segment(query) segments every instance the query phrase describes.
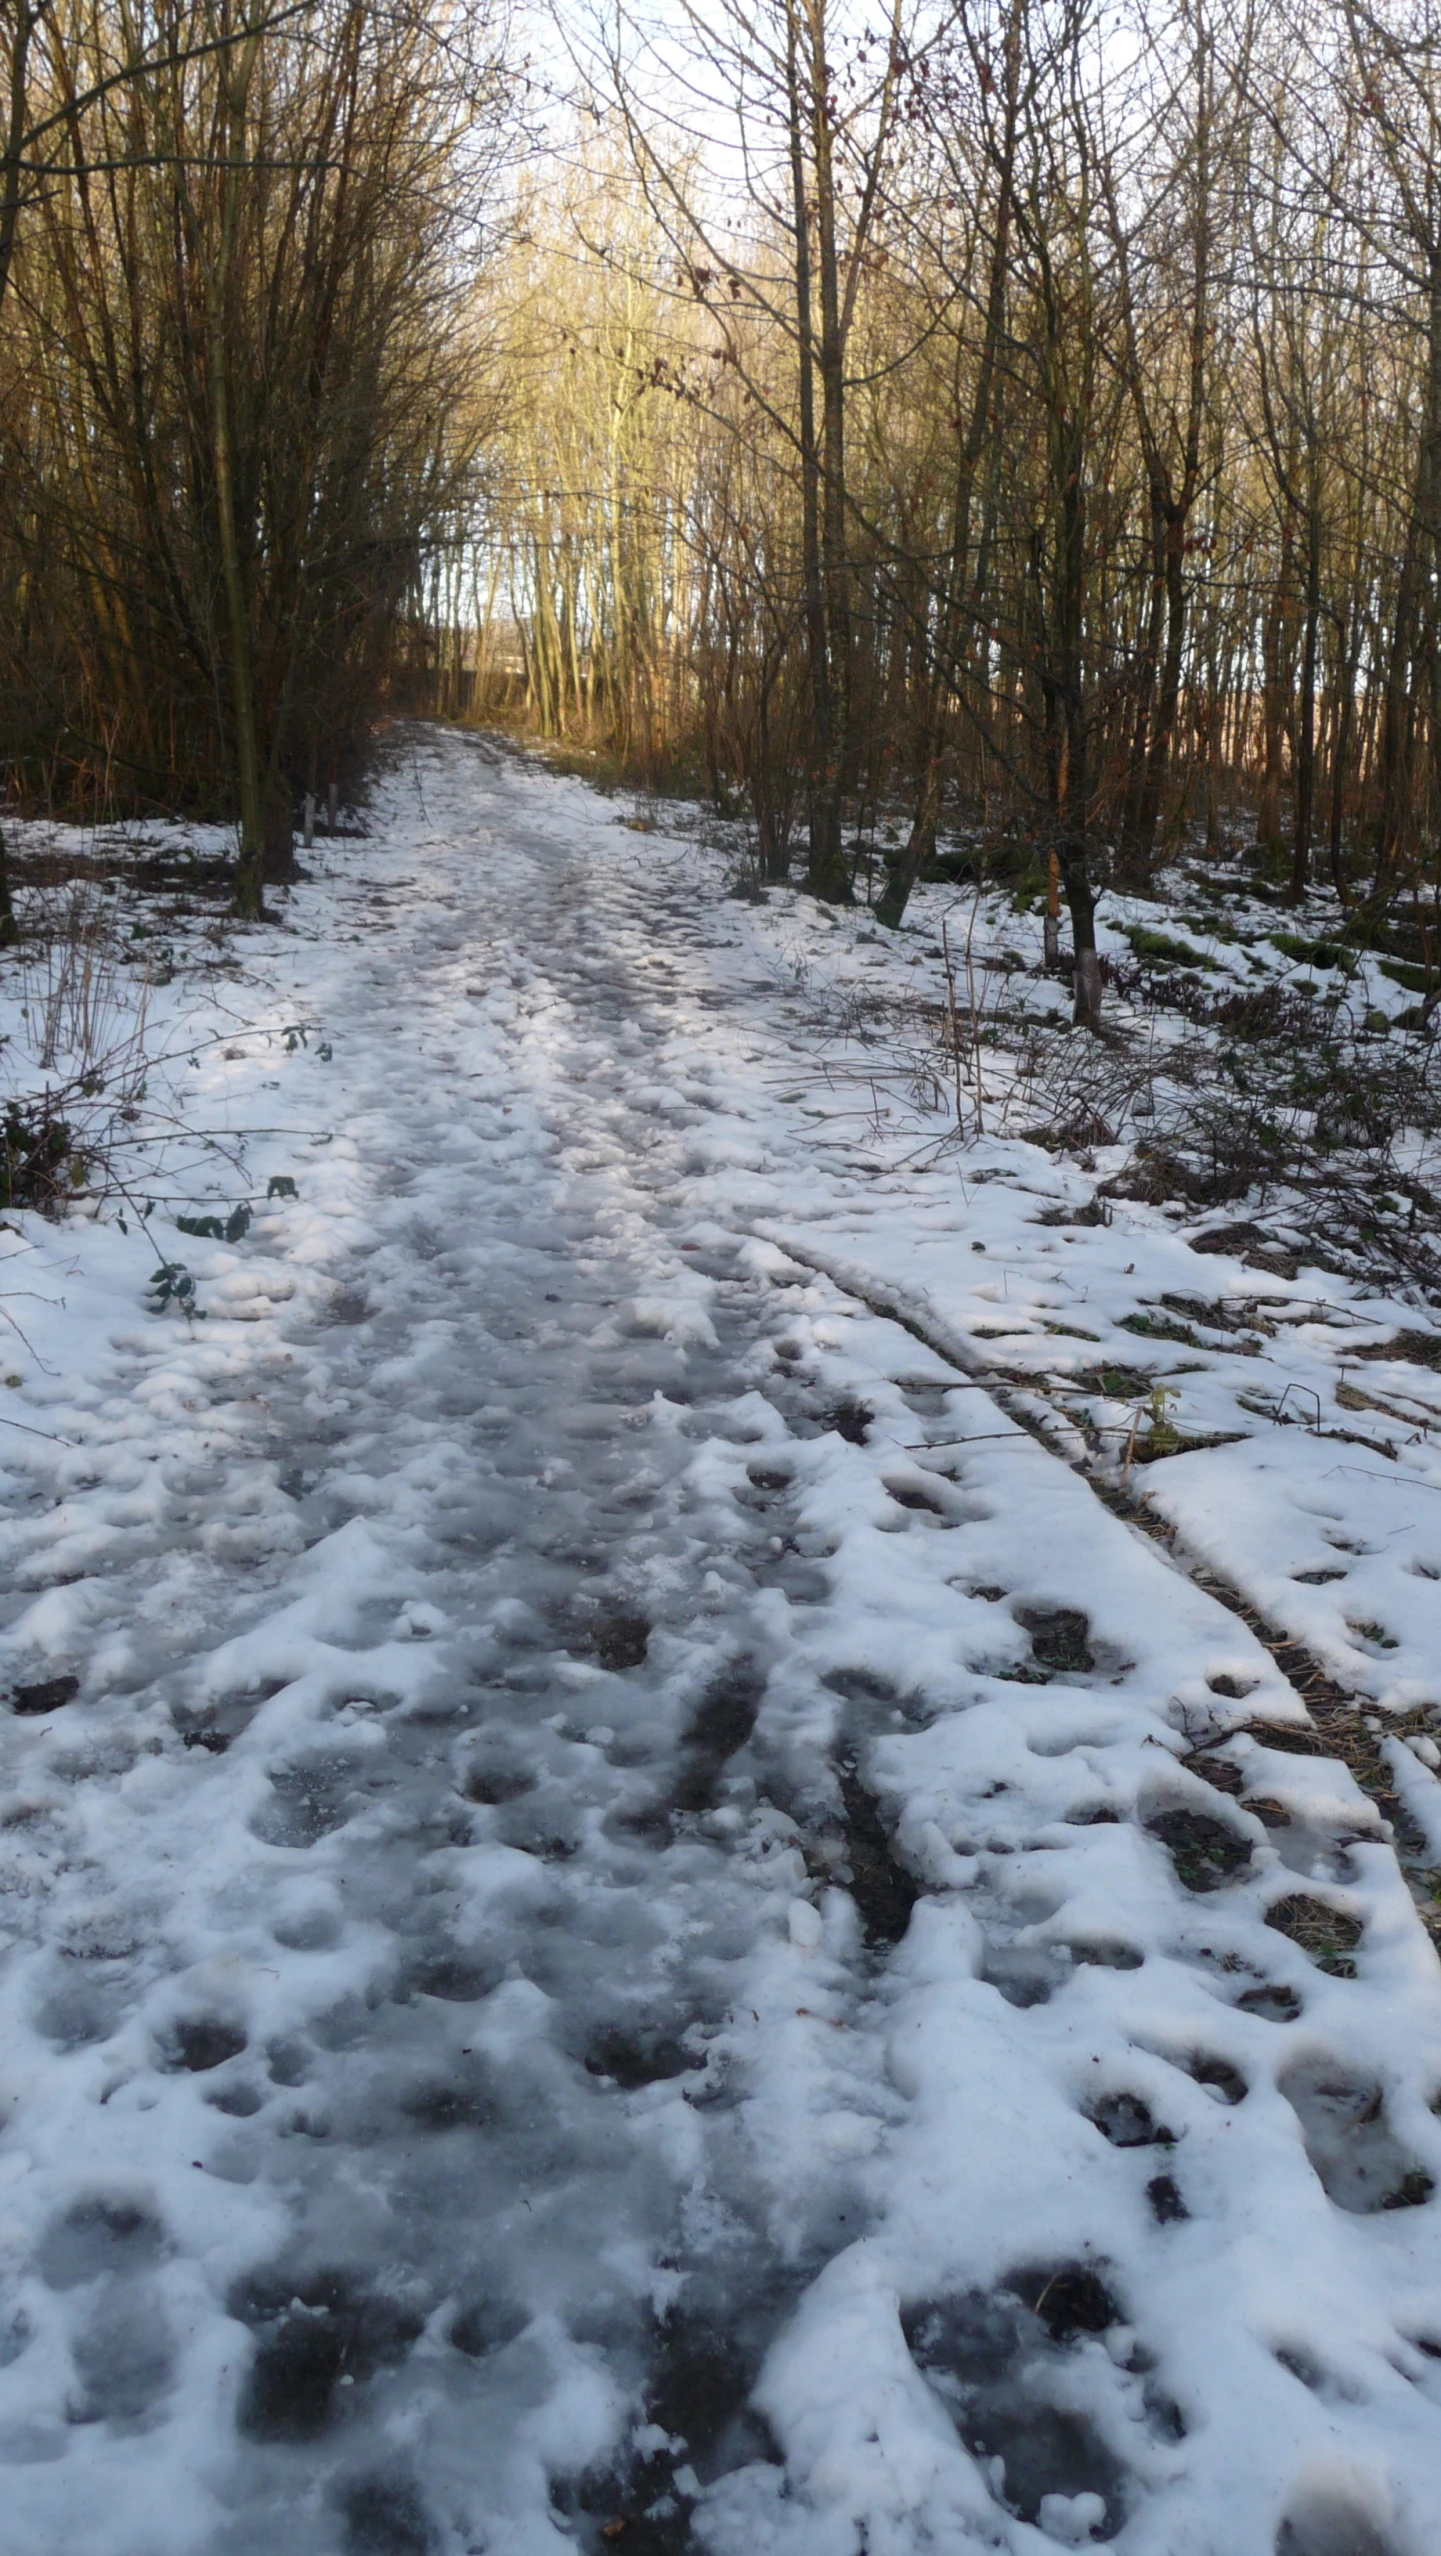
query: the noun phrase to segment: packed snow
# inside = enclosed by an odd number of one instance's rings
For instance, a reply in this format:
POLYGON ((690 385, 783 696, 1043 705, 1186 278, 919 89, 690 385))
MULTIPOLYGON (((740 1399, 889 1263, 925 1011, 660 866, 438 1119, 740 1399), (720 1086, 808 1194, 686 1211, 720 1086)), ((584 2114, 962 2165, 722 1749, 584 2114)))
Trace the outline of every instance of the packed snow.
MULTIPOLYGON (((362 837, 322 845, 275 923, 182 939, 145 995, 151 1068, 130 1200, 4 1222, 0 1882, 0 2541, 6 2556, 603 2556, 953 2556, 1112 2544, 1126 2556, 1432 2556, 1441 2543, 1441 2006, 1429 1866, 1441 1863, 1441 1338, 1425 1312, 1300 1261, 1285 1275, 1216 1217, 1093 1199, 1106 1169, 1002 1132, 932 1143, 937 1096, 816 1068, 817 985, 945 969, 931 907, 893 944, 787 894, 737 899, 723 856, 482 739, 421 729, 376 792, 362 837), (1370 1729, 1399 1820, 1326 1747, 1258 1624, 1302 1647, 1370 1729)), ((5 1028, 33 1045, 37 987, 12 978, 5 1028)))

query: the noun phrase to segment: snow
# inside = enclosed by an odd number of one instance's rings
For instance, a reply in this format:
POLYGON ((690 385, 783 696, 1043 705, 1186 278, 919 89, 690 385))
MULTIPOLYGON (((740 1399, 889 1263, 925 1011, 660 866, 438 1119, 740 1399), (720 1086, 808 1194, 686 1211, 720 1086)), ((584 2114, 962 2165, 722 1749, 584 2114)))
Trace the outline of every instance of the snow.
POLYGON ((1117 1203, 1110 1224, 1074 1222, 1101 1178, 1006 1132, 928 1143, 928 1102, 816 1065, 818 990, 938 964, 787 898, 737 902, 720 859, 482 741, 424 731, 377 793, 365 839, 323 847, 278 924, 184 946, 148 1014, 169 1115, 134 1187, 156 1213, 7 1217, 1 1680, 10 1697, 0 1815, 0 2431, 6 2556, 405 2556, 698 2548, 717 2556, 925 2556, 1112 2544, 1129 2556, 1428 2556, 1441 2537, 1441 1973, 1386 1823, 1347 1767, 1298 1741, 1307 1708, 1227 1588, 1361 1701, 1406 1814, 1441 1864, 1437 1378, 1413 1357, 1358 1358, 1425 1317, 1303 1263, 1289 1278, 1196 1244, 1218 1220, 1117 1203), (173 1226, 245 1202, 253 1221, 233 1243, 173 1226), (187 1263, 195 1293, 156 1308, 155 1262, 187 1263), (49 1710, 23 1690, 75 1678, 49 1710))

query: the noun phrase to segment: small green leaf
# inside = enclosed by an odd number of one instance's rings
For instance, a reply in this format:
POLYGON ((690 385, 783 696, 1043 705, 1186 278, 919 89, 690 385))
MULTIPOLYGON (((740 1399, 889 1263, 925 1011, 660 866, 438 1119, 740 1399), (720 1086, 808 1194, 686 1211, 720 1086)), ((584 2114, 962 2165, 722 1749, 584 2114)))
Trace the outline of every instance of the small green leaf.
POLYGON ((195 1280, 184 1264, 160 1264, 148 1283, 154 1299, 154 1310, 161 1311, 172 1302, 178 1303, 185 1312, 192 1312, 195 1293, 195 1280))
POLYGON ((267 1198, 298 1198, 298 1189, 294 1179, 287 1175, 274 1175, 269 1178, 267 1189, 267 1198))
POLYGON ((191 1237, 207 1239, 222 1240, 226 1238, 226 1226, 218 1216, 211 1215, 199 1217, 176 1216, 174 1220, 177 1230, 191 1237))

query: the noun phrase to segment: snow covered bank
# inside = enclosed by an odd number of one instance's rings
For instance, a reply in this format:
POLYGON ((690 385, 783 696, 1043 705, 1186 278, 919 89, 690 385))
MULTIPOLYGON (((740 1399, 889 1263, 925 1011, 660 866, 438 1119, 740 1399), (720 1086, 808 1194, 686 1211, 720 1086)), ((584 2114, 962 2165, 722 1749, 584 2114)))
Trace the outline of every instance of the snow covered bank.
POLYGON ((817 981, 939 962, 788 901, 737 903, 711 857, 474 740, 430 735, 380 794, 369 839, 326 852, 279 927, 228 940, 213 982, 175 974, 176 1123, 205 1132, 150 1221, 6 1219, 14 1384, 4 1399, 4 1683, 0 2444, 6 2556, 603 2550, 875 2556, 1110 2543, 1145 2556, 1428 2556, 1441 2536, 1441 1971, 1376 1804, 1307 1731, 1304 1707, 1252 1624, 1182 1567, 1193 1558, 1373 1709, 1410 1817, 1430 1836, 1441 1592, 1432 1369, 1405 1351, 1426 1316, 1305 1265, 1288 1277, 1204 1245, 1219 1222, 1117 1201, 1109 1224, 1083 1221, 1101 1177, 1009 1136, 938 1151, 923 1106, 816 1071, 817 981), (1097 1495, 1125 1484, 1176 1536, 1170 1551, 1097 1495))

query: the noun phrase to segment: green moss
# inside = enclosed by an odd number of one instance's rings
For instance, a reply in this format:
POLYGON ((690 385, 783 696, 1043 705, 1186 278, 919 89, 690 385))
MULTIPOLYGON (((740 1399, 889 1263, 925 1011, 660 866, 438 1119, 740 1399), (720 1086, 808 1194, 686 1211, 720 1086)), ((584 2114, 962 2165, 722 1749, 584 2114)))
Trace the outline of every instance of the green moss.
POLYGON ((1191 1347, 1200 1347, 1204 1345, 1193 1330, 1185 1324, 1139 1312, 1124 1318, 1118 1326, 1142 1338, 1167 1340, 1191 1347))
POLYGON ((1311 939, 1284 932, 1275 932, 1269 936, 1273 947, 1297 963, 1323 969, 1339 969, 1353 974, 1358 964, 1356 954, 1339 943, 1320 939, 1311 939))
POLYGON ((1134 956, 1158 963, 1211 970, 1218 963, 1184 941, 1146 926, 1134 925, 1127 928, 1126 935, 1134 956))
POLYGON ((1383 958, 1378 963, 1381 973, 1398 985, 1413 992, 1425 994, 1431 991, 1436 983, 1435 973, 1417 964, 1400 960, 1383 958))

